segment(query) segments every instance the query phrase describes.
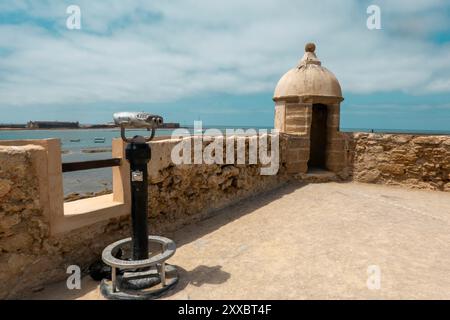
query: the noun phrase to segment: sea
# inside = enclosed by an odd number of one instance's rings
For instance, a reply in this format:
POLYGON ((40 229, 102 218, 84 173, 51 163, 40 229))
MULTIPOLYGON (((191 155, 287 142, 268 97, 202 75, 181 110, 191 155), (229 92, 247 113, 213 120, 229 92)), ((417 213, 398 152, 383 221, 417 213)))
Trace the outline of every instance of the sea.
MULTIPOLYGON (((0 140, 15 140, 56 138, 61 140, 62 158, 62 162, 71 162, 106 159, 111 158, 112 139, 120 137, 120 129, 93 129, 57 130, 53 129, 51 130, 0 130, 0 140), (87 153, 82 151, 88 149, 104 150, 103 152, 87 153), (104 143, 96 143, 95 138, 104 138, 104 143)), ((63 173, 63 180, 64 194, 67 195, 75 193, 81 194, 94 193, 106 190, 112 190, 112 168, 102 168, 87 170, 63 173)), ((160 129, 156 131, 155 136, 171 136, 172 130, 160 129)), ((148 135, 148 132, 144 130, 132 130, 131 135, 148 135)))
MULTIPOLYGON (((111 158, 111 151, 112 139, 120 137, 120 129, 73 129, 57 130, 53 129, 51 130, 0 130, 0 140, 13 140, 36 139, 57 138, 61 140, 62 150, 62 162, 72 162, 105 159, 111 158), (100 150, 103 152, 87 153, 82 151, 87 149, 93 149, 100 150), (95 142, 95 138, 104 138, 104 143, 98 143, 95 142)), ((63 183, 65 195, 76 193, 80 194, 93 193, 112 189, 112 168, 101 168, 88 170, 63 173, 63 183)), ((397 130, 357 128, 341 128, 341 131, 354 132, 374 132, 397 133, 426 134, 442 134, 449 135, 450 131, 412 130, 397 130)), ((174 129, 157 129, 155 136, 170 136, 174 129)), ((250 127, 213 126, 223 132, 226 128, 231 129, 249 129, 250 127)), ((148 135, 148 132, 144 130, 131 130, 128 135, 148 135)), ((257 130, 260 129, 271 129, 268 127, 251 127, 257 130)), ((193 127, 186 127, 190 132, 194 132, 193 127)))

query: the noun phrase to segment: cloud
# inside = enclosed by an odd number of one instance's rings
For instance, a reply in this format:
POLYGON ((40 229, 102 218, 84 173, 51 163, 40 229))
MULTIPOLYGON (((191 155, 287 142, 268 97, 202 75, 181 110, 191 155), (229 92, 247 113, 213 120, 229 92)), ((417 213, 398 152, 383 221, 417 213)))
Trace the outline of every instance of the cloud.
POLYGON ((69 105, 98 102, 142 103, 175 101, 206 93, 249 94, 272 91, 281 75, 294 66, 302 55, 304 44, 309 41, 317 42, 317 53, 323 64, 337 75, 345 93, 367 93, 399 90, 407 92, 450 92, 450 58, 448 45, 431 41, 429 36, 436 32, 449 29, 443 0, 395 2, 379 1, 382 14, 382 30, 369 31, 366 27, 366 9, 370 2, 352 1, 341 2, 326 0, 319 3, 307 1, 244 1, 230 0, 226 2, 193 0, 179 1, 77 1, 82 13, 82 31, 70 31, 65 28, 66 14, 65 10, 70 1, 17 1, 0 4, 3 20, 0 27, 0 100, 3 105, 26 105, 49 104, 69 105))
POLYGON ((425 90, 429 92, 450 92, 450 79, 438 79, 434 80, 429 84, 425 87, 425 90))

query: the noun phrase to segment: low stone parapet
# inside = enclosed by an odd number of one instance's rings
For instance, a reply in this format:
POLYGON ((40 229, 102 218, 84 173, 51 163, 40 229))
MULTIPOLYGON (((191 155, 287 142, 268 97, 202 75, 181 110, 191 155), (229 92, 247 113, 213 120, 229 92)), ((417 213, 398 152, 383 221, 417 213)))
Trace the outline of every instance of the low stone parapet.
POLYGON ((349 164, 349 170, 353 180, 361 182, 400 185, 415 188, 445 191, 450 191, 450 136, 395 134, 365 133, 347 133, 346 137, 348 145, 349 164))

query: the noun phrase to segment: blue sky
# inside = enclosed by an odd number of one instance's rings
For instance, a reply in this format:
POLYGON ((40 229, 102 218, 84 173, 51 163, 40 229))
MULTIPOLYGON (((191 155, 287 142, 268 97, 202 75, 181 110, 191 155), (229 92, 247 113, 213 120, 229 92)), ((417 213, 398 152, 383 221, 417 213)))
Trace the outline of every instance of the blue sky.
POLYGON ((35 1, 5 0, 0 3, 0 123, 23 122, 30 120, 78 120, 84 123, 110 122, 112 112, 124 110, 145 110, 163 115, 167 120, 189 124, 200 118, 207 125, 269 126, 273 124, 273 91, 279 78, 301 59, 305 42, 314 41, 317 46, 316 52, 323 65, 335 73, 341 84, 345 100, 342 105, 341 128, 357 128, 450 130, 450 3, 443 0, 337 1, 333 0, 311 1, 288 0, 274 1, 239 0, 217 1, 198 0, 172 1, 75 1, 35 1), (81 30, 66 29, 67 5, 76 4, 81 8, 81 30), (366 9, 372 3, 381 8, 381 30, 368 30, 366 9))

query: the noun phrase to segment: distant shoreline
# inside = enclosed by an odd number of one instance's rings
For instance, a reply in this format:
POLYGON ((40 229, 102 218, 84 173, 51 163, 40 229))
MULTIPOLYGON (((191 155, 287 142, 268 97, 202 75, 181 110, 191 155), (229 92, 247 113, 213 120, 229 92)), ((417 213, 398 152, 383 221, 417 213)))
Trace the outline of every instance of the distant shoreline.
MULTIPOLYGON (((14 128, 2 127, 1 126, 0 131, 69 131, 90 130, 98 130, 102 131, 109 130, 113 131, 116 130, 120 130, 120 127, 107 127, 101 128, 97 127, 89 128, 90 127, 84 128, 14 128)), ((156 130, 173 130, 182 128, 183 129, 188 129, 188 127, 179 127, 175 128, 156 128, 156 130)), ((146 129, 144 128, 141 128, 137 129, 126 129, 129 131, 141 131, 146 129)))
MULTIPOLYGON (((409 129, 378 129, 356 128, 340 128, 340 132, 360 132, 367 133, 390 134, 399 134, 422 135, 450 135, 450 130, 431 130, 409 129)), ((3 131, 115 131, 120 130, 120 127, 99 127, 63 128, 34 128, 0 127, 0 132, 3 131)), ((177 128, 156 128, 157 131, 161 130, 190 129, 194 128, 191 126, 181 126, 177 128)), ((224 128, 228 126, 204 126, 203 129, 223 127, 224 128)), ((141 131, 146 129, 139 128, 141 129, 128 129, 128 131, 141 131)), ((243 127, 239 126, 239 128, 247 129, 243 127)), ((229 128, 233 128, 233 126, 229 126, 229 128)), ((247 128, 253 128, 252 126, 247 128)))
POLYGON ((87 148, 81 149, 81 152, 84 153, 99 153, 112 152, 112 148, 96 147, 90 147, 92 148, 87 148))

